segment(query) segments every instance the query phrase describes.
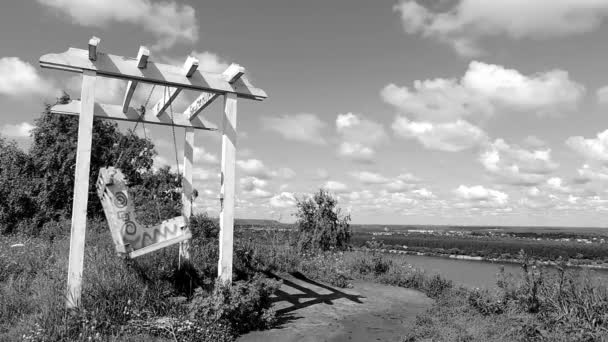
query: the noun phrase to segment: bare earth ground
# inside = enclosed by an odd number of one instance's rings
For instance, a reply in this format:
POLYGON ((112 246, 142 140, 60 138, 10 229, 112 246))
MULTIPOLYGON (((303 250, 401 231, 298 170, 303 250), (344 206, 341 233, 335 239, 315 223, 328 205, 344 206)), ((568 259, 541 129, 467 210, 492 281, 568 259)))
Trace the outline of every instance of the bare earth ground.
POLYGON ((276 299, 275 307, 284 321, 281 327, 272 330, 251 332, 238 338, 239 342, 275 341, 279 342, 304 341, 401 341, 406 332, 408 332, 417 315, 427 310, 432 304, 432 300, 419 291, 367 282, 353 282, 353 288, 347 289, 336 288, 296 275, 282 275, 278 277, 284 281, 276 299))

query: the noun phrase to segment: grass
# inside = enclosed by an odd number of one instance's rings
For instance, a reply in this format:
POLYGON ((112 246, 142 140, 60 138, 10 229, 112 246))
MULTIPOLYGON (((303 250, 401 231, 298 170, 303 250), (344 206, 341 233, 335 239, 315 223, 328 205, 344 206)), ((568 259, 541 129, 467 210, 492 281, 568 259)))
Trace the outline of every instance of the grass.
MULTIPOLYGON (((64 310, 64 292, 70 238, 64 234, 42 234, 38 237, 0 236, 0 341, 232 341, 240 334, 251 330, 272 328, 278 319, 272 308, 272 294, 281 284, 264 277, 267 272, 300 272, 312 279, 323 281, 338 287, 348 287, 356 279, 416 289, 437 300, 430 311, 418 317, 414 329, 403 341, 604 341, 608 335, 608 292, 605 284, 598 284, 593 279, 573 276, 564 268, 550 276, 527 257, 521 277, 514 278, 503 274, 499 277, 496 290, 487 291, 458 288, 438 275, 430 275, 407 264, 399 256, 378 253, 371 249, 338 252, 296 253, 293 232, 239 232, 235 239, 234 284, 230 288, 216 283, 218 247, 215 228, 206 220, 206 228, 195 234, 191 250, 193 266, 185 270, 178 270, 176 246, 132 260, 124 260, 116 256, 111 240, 103 222, 91 222, 87 233, 82 308, 74 311, 64 310), (24 242, 24 247, 12 246, 24 242)), ((65 231, 64 222, 58 224, 58 232, 65 231)))

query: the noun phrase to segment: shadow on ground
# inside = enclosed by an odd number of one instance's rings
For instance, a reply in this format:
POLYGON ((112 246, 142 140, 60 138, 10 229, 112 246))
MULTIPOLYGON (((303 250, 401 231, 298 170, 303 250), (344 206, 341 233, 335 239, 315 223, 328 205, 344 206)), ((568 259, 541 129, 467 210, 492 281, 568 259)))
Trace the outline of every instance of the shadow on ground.
POLYGON ((257 341, 352 341, 400 341, 414 321, 417 314, 424 312, 433 301, 418 291, 366 282, 353 282, 353 288, 340 289, 309 279, 300 273, 293 274, 267 275, 284 282, 273 300, 273 305, 280 319, 278 327, 270 330, 252 332, 240 337, 238 341, 244 342, 257 341))

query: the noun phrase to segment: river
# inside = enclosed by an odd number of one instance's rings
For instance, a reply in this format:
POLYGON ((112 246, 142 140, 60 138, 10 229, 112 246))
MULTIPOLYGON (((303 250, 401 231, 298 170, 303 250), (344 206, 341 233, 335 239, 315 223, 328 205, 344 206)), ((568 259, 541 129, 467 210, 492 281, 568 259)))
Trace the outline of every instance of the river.
MULTIPOLYGON (((469 260, 462 260, 433 256, 427 256, 409 255, 401 254, 398 258, 407 262, 417 268, 422 269, 429 274, 439 274, 445 278, 449 279, 460 285, 473 288, 491 288, 496 286, 496 276, 499 272, 501 266, 504 266, 505 272, 517 275, 521 275, 521 268, 519 264, 469 260)), ((573 267, 568 269, 573 272, 589 272, 592 277, 601 279, 604 282, 608 282, 608 270, 587 270, 573 267)), ((550 272, 554 272, 556 268, 549 266, 543 267, 550 272)))

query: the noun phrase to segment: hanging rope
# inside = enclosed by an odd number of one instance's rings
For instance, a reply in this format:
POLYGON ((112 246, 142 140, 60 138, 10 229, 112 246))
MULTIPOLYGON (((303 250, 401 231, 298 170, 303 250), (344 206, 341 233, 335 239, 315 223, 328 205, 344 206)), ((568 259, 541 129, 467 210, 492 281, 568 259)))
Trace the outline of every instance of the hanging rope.
MULTIPOLYGON (((174 155, 175 155, 177 174, 179 175, 181 174, 179 166, 178 154, 177 147, 175 130, 174 121, 174 117, 172 108, 172 104, 170 101, 169 105, 171 121, 172 133, 173 137, 174 155)), ((165 92, 168 92, 168 89, 165 85, 165 92)))
MULTIPOLYGON (((145 123, 143 122, 143 118, 144 118, 147 106, 150 100, 154 90, 156 86, 156 84, 154 84, 151 89, 144 104, 140 106, 140 108, 136 110, 140 113, 138 120, 137 120, 133 129, 133 132, 136 132, 138 124, 141 122, 142 124, 144 136, 144 137, 147 142, 147 134, 145 128, 145 123)), ((125 149, 121 149, 121 152, 115 164, 117 166, 118 166, 124 154, 125 149)))

